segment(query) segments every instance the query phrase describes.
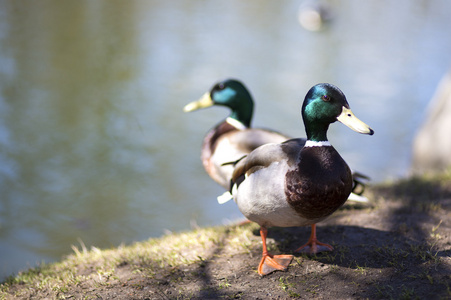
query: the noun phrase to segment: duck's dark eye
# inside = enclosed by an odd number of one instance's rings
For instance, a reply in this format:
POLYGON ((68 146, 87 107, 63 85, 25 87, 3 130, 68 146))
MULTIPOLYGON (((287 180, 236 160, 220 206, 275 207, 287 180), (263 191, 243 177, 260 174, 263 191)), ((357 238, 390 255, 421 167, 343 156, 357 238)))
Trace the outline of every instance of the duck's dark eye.
POLYGON ((215 90, 219 91, 224 89, 225 87, 226 86, 222 83, 218 83, 215 88, 215 90))
POLYGON ((328 102, 329 102, 331 98, 327 95, 323 95, 321 98, 323 101, 328 102))

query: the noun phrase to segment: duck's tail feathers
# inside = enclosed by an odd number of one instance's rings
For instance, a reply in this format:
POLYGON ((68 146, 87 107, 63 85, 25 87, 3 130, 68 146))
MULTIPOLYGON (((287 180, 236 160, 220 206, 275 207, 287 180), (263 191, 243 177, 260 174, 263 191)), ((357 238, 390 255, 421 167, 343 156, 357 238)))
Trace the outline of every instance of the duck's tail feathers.
POLYGON ((348 198, 347 201, 350 201, 363 203, 367 203, 369 202, 368 198, 365 197, 354 193, 351 193, 348 198))
POLYGON ((370 179, 370 177, 356 171, 354 171, 352 172, 353 182, 352 193, 353 193, 360 196, 362 195, 365 189, 367 183, 370 179))
POLYGON ((217 200, 219 204, 223 204, 231 200, 232 200, 232 194, 228 191, 227 191, 221 195, 217 197, 217 200))

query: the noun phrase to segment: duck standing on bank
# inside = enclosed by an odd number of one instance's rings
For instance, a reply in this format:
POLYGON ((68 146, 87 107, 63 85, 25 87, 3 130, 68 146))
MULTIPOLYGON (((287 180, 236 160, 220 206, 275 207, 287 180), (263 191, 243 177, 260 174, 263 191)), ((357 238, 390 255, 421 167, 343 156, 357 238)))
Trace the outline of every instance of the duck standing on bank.
POLYGON ((327 250, 333 250, 332 246, 318 242, 316 238, 316 224, 330 215, 346 202, 353 188, 353 180, 350 168, 327 139, 327 132, 329 125, 337 120, 357 132, 371 135, 375 132, 367 125, 355 117, 350 108, 345 96, 340 89, 330 84, 325 83, 316 85, 309 90, 302 105, 301 113, 307 134, 307 141, 293 139, 280 143, 266 144, 256 149, 236 164, 232 179, 233 185, 231 191, 233 197, 243 215, 250 220, 259 224, 263 247, 262 258, 258 268, 258 273, 263 276, 277 270, 286 270, 293 257, 292 255, 272 255, 268 253, 266 245, 267 228, 272 226, 281 227, 287 227, 311 225, 312 231, 309 242, 295 251, 302 251, 309 247, 309 252, 317 253, 318 247, 323 247, 327 250))

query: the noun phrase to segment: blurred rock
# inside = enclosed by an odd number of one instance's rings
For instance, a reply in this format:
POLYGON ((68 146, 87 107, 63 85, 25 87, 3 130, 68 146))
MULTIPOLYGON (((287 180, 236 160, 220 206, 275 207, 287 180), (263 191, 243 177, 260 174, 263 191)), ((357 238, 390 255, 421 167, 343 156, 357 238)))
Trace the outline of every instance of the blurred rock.
POLYGON ((429 110, 424 123, 420 129, 414 141, 413 148, 413 154, 412 171, 415 173, 424 173, 441 172, 451 167, 451 71, 443 77, 439 84, 435 94, 431 100, 429 110))

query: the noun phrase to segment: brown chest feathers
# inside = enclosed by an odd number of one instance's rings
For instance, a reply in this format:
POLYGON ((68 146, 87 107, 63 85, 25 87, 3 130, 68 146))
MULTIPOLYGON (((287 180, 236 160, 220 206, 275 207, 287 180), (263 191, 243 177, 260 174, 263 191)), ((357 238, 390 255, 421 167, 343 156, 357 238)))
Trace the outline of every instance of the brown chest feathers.
POLYGON ((237 128, 228 123, 224 121, 218 125, 208 133, 204 139, 201 154, 202 152, 201 158, 204 166, 209 166, 209 161, 216 147, 219 138, 226 133, 239 130, 237 128))
POLYGON ((306 218, 316 218, 327 217, 344 204, 352 190, 352 175, 348 166, 335 149, 331 146, 323 147, 304 147, 300 152, 300 160, 296 167, 293 171, 287 172, 285 180, 285 193, 289 204, 302 216, 306 218))

